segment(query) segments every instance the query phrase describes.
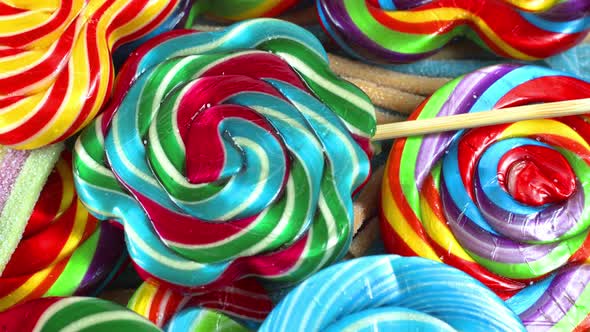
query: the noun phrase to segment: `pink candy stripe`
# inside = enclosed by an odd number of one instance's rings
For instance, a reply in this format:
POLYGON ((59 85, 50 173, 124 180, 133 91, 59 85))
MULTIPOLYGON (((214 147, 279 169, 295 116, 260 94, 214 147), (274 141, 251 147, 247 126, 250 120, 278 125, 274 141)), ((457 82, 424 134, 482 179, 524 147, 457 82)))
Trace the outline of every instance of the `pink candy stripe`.
POLYGON ((2 211, 8 199, 12 193, 13 187, 19 175, 22 168, 30 154, 30 151, 25 151, 8 149, 0 165, 0 211, 2 211))

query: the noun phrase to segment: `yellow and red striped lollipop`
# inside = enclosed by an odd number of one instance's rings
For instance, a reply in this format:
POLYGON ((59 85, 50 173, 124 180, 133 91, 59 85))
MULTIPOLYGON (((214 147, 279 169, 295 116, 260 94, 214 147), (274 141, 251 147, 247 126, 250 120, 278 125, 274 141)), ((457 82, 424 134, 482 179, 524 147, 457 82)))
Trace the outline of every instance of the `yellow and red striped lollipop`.
POLYGON ((108 98, 114 79, 112 53, 118 46, 147 37, 183 24, 189 10, 190 0, 40 0, 36 1, 2 0, 0 6, 0 144, 20 149, 33 149, 66 139, 77 132, 93 119, 108 98))

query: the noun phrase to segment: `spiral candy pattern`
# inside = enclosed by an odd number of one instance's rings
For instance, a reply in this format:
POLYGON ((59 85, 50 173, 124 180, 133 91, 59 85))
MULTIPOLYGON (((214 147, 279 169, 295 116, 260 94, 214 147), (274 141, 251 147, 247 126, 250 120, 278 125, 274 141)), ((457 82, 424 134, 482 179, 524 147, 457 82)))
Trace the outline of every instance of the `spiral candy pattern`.
POLYGON ((366 0, 316 0, 322 24, 326 30, 344 51, 355 57, 376 62, 393 63, 406 63, 423 59, 433 54, 457 37, 465 37, 471 39, 482 47, 504 57, 527 60, 535 60, 549 57, 569 49, 584 39, 590 29, 590 2, 586 0, 550 0, 534 1, 512 0, 488 0, 482 1, 460 0, 366 0))
MULTIPOLYGON (((589 325, 586 318, 590 312, 590 288, 586 276, 588 271, 590 211, 588 188, 590 145, 590 128, 586 117, 568 117, 556 119, 532 120, 470 130, 402 139, 395 142, 386 167, 382 189, 382 230, 387 250, 404 255, 416 255, 444 262, 464 270, 484 283, 504 298, 519 306, 517 311, 528 328, 566 330, 589 325)), ((536 103, 585 98, 590 97, 590 83, 569 75, 536 66, 499 65, 480 70, 451 81, 420 106, 410 119, 421 119, 536 103)))
POLYGON ((101 222, 91 216, 78 199, 74 189, 71 165, 71 158, 67 152, 56 164, 55 171, 51 173, 29 220, 22 239, 0 277, 0 311, 19 303, 40 297, 57 296, 67 296, 77 294, 94 294, 100 291, 112 278, 127 259, 122 230, 115 225, 105 222, 101 222))
POLYGON ((252 279, 243 279, 232 285, 212 292, 195 295, 185 295, 173 289, 160 284, 144 283, 137 289, 130 301, 128 307, 168 331, 223 331, 246 330, 260 324, 271 311, 273 304, 263 288, 252 279))
POLYGON ((367 96, 329 71, 326 55, 318 40, 302 28, 280 20, 258 19, 237 24, 219 32, 203 33, 191 31, 170 32, 145 44, 121 71, 112 104, 79 138, 75 151, 75 181, 82 201, 97 217, 118 219, 124 226, 130 255, 140 274, 193 291, 224 285, 248 275, 258 276, 278 286, 293 283, 342 257, 350 244, 353 213, 351 195, 364 183, 369 173, 369 139, 375 129, 374 109, 367 96))
POLYGON ((260 332, 283 331, 362 331, 366 330, 385 331, 512 331, 525 331, 524 327, 516 315, 492 292, 475 280, 464 273, 448 266, 425 259, 414 257, 409 258, 391 255, 369 256, 348 261, 326 268, 308 279, 291 291, 276 307, 262 325, 260 332))
POLYGON ((37 331, 41 332, 66 331, 124 331, 155 332, 161 330, 151 322, 130 310, 110 302, 101 299, 80 297, 58 298, 52 298, 38 299, 21 304, 4 312, 0 312, 0 330, 7 331, 37 331))
POLYGON ((155 1, 141 0, 68 0, 58 1, 41 0, 32 2, 12 1, 0 1, 0 113, 0 144, 21 149, 32 149, 68 138, 87 125, 102 107, 110 94, 114 76, 111 52, 120 45, 151 36, 155 33, 170 29, 183 22, 189 8, 189 0, 159 0, 155 1))

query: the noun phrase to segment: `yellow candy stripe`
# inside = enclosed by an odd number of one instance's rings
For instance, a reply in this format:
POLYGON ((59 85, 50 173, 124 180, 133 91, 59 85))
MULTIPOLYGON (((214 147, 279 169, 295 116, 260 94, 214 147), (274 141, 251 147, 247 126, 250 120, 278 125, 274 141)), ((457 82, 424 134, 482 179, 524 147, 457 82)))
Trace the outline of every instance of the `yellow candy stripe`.
MULTIPOLYGON (((4 1, 5 5, 14 6, 14 12, 7 8, 0 16, 0 144, 20 149, 32 149, 62 140, 74 134, 90 122, 100 110, 110 94, 114 75, 112 61, 113 48, 122 40, 128 43, 130 37, 141 38, 160 25, 184 14, 188 0, 155 0, 151 1, 137 0, 65 0, 61 1, 4 1)), ((172 23, 166 23, 167 29, 172 23)))
POLYGON ((487 23, 474 13, 460 8, 439 8, 420 11, 393 11, 385 12, 386 15, 401 22, 416 24, 422 24, 432 22, 438 22, 442 25, 446 22, 453 22, 459 20, 466 20, 475 22, 479 30, 497 46, 512 57, 532 61, 537 59, 515 49, 506 42, 497 34, 490 27, 487 23))
POLYGON ((402 235, 405 243, 408 247, 418 255, 427 258, 437 261, 440 261, 439 257, 434 251, 429 244, 422 240, 416 232, 402 216, 402 214, 393 198, 390 190, 389 175, 389 167, 386 165, 383 179, 382 192, 382 212, 384 215, 385 219, 396 233, 402 235))

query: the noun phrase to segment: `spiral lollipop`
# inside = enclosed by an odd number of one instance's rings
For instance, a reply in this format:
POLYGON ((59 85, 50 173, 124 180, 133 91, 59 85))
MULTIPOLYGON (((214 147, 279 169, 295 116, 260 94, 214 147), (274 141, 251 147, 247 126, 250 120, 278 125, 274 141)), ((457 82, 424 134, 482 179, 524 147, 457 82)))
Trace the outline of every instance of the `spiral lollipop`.
POLYGON ((137 290, 130 301, 128 307, 150 320, 167 331, 212 331, 214 326, 216 331, 226 330, 246 330, 250 327, 254 327, 260 324, 269 313, 273 305, 265 290, 252 279, 244 279, 222 289, 202 294, 191 296, 182 294, 173 289, 160 284, 143 283, 137 290))
POLYGON ((73 135, 90 122, 105 103, 110 92, 114 77, 111 54, 118 46, 175 27, 185 18, 189 4, 188 0, 158 0, 154 1, 136 0, 115 0, 103 1, 65 0, 61 1, 35 1, 24 3, 0 3, 0 113, 0 144, 22 149, 32 149, 65 139, 73 135))
POLYGON ((384 1, 372 0, 365 1, 355 0, 316 0, 322 24, 326 30, 344 51, 355 57, 377 62, 394 63, 403 63, 415 61, 425 58, 435 53, 457 37, 467 37, 486 49, 504 57, 527 60, 535 60, 549 57, 569 49, 584 39, 590 29, 590 3, 586 0, 546 0, 542 1, 496 0, 473 1, 469 0, 428 0, 414 1, 388 0, 384 1))
POLYGON ((126 260, 123 232, 116 226, 106 222, 100 222, 89 214, 77 197, 74 188, 71 166, 71 157, 65 152, 44 188, 29 220, 22 239, 0 277, 0 311, 24 301, 41 297, 54 296, 65 296, 77 294, 93 294, 101 290, 119 270, 121 266, 126 260))
POLYGON ((369 256, 345 262, 328 268, 314 275, 291 291, 276 307, 262 325, 260 332, 281 331, 362 331, 366 330, 385 331, 525 331, 518 317, 493 293, 471 277, 453 268, 421 258, 408 258, 385 255, 381 256, 369 256))
POLYGON ((80 297, 60 298, 52 298, 39 299, 24 303, 4 312, 0 312, 0 331, 39 331, 43 332, 58 331, 124 331, 155 332, 161 330, 151 322, 130 310, 118 305, 101 299, 80 297))
POLYGON ((329 72, 326 54, 315 37, 296 25, 272 19, 259 19, 238 24, 219 32, 201 33, 192 31, 172 32, 146 43, 122 69, 112 104, 80 137, 75 148, 75 181, 82 201, 97 217, 118 219, 124 227, 131 257, 141 275, 194 291, 224 285, 248 275, 254 275, 280 286, 296 282, 342 257, 350 244, 353 213, 351 196, 365 181, 369 173, 369 139, 375 129, 373 106, 360 90, 329 72))
MULTIPOLYGON (((470 130, 402 139, 395 142, 388 161, 382 189, 382 229, 387 250, 405 255, 417 255, 444 262, 464 270, 484 283, 504 298, 509 298, 519 291, 511 303, 519 305, 518 311, 527 327, 535 329, 543 327, 569 330, 588 324, 585 319, 590 312, 588 278, 584 277, 588 270, 589 243, 588 236, 590 222, 587 186, 590 157, 590 129, 586 117, 567 117, 557 119, 531 120, 470 130)), ((527 104, 586 98, 590 96, 590 84, 575 77, 540 67, 511 65, 499 65, 480 70, 452 81, 435 93, 412 115, 411 119, 423 119, 527 104)))

